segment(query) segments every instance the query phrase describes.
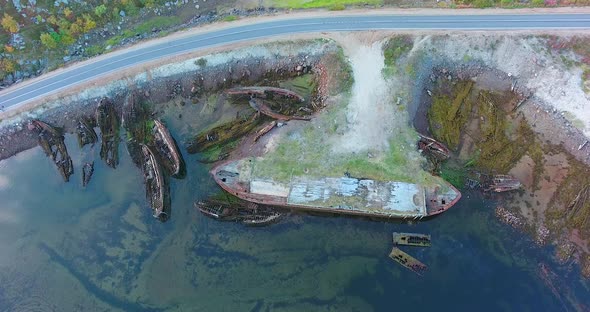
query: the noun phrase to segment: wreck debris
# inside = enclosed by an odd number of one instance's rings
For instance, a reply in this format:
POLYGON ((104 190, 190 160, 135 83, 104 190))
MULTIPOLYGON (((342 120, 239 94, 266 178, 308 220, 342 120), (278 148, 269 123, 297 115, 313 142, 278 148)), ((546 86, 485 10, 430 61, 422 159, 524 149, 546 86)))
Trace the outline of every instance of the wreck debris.
POLYGON ((169 196, 168 186, 166 183, 159 164, 154 154, 149 147, 143 144, 140 144, 143 156, 142 167, 146 191, 146 197, 153 212, 153 216, 162 222, 169 220, 168 194, 169 196))
POLYGON ((51 158, 57 167, 65 182, 69 182, 69 177, 74 173, 73 164, 71 158, 68 153, 64 142, 64 138, 61 133, 51 126, 39 120, 32 120, 28 127, 30 130, 35 131, 38 135, 38 141, 47 156, 51 158))
POLYGON ((158 120, 154 120, 153 135, 154 140, 153 141, 155 148, 159 155, 162 161, 163 167, 173 176, 178 175, 180 172, 182 160, 181 161, 181 156, 177 148, 174 140, 170 134, 168 130, 163 123, 158 120))
POLYGON ((400 249, 396 247, 393 247, 389 255, 390 258, 399 263, 403 266, 421 276, 427 270, 427 266, 422 263, 416 259, 404 252, 400 249))
POLYGON ((514 177, 509 175, 494 175, 489 177, 485 183, 486 186, 485 191, 502 192, 520 189, 521 185, 520 181, 514 177))
POLYGON ((498 206, 495 211, 495 215, 503 222, 512 226, 513 228, 518 229, 522 229, 524 226, 524 222, 520 217, 513 213, 509 211, 505 208, 501 206, 498 206))
POLYGON ((119 120, 116 111, 112 102, 106 98, 103 98, 100 102, 96 110, 96 121, 101 133, 101 148, 100 153, 101 159, 105 160, 106 164, 114 169, 118 164, 119 127, 119 120))
POLYGON ((444 161, 450 157, 450 151, 446 146, 432 138, 421 134, 419 134, 418 149, 424 153, 432 156, 436 159, 440 161, 444 161))
POLYGON ((269 213, 258 213, 243 217, 242 221, 241 222, 246 225, 251 226, 264 226, 277 222, 282 216, 282 214, 277 212, 273 212, 269 213))
POLYGON ((265 104, 263 100, 258 98, 252 98, 249 102, 250 106, 256 110, 256 111, 274 119, 286 121, 293 120, 311 120, 311 117, 303 116, 289 116, 277 113, 273 111, 269 106, 265 104))
POLYGON ((82 186, 85 187, 87 186, 94 172, 94 162, 88 162, 84 164, 82 170, 82 186))
POLYGON ((418 247, 431 247, 431 237, 430 235, 414 233, 404 233, 394 232, 392 236, 393 238, 393 243, 396 245, 419 246, 418 247))
POLYGON ((263 136, 270 131, 277 125, 277 121, 275 120, 273 120, 262 128, 256 132, 256 136, 254 138, 254 142, 256 142, 263 136))
POLYGON ((207 131, 205 131, 196 136, 189 144, 187 148, 188 152, 192 154, 204 151, 216 145, 221 145, 241 137, 254 129, 262 122, 262 118, 254 118, 256 113, 254 113, 246 117, 240 117, 233 121, 219 126, 207 131))
POLYGON ((231 95, 247 95, 251 97, 255 96, 263 98, 269 98, 276 94, 283 97, 296 100, 300 102, 304 102, 304 98, 296 92, 290 90, 279 88, 273 87, 263 86, 261 87, 244 87, 232 88, 225 91, 226 94, 231 95))
POLYGON ((76 129, 77 137, 80 148, 88 144, 94 145, 98 140, 97 134, 96 133, 91 125, 91 121, 84 117, 82 117, 78 122, 76 129))

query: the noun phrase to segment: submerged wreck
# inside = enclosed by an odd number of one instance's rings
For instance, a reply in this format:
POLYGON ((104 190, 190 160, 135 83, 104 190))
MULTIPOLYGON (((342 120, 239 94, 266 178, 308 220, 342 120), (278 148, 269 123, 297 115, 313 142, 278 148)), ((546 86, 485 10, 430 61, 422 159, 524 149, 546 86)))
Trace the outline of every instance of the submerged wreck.
POLYGON ((399 263, 403 266, 421 276, 427 270, 427 266, 422 263, 418 260, 409 255, 397 247, 393 247, 391 253, 390 251, 389 257, 393 260, 399 263))
POLYGON ((494 175, 486 178, 484 182, 485 187, 484 191, 503 192, 520 189, 521 185, 520 181, 514 177, 509 175, 494 175))
POLYGON ((250 106, 258 112, 267 116, 271 118, 284 121, 295 120, 307 120, 305 121, 311 120, 311 117, 305 116, 294 116, 296 115, 290 116, 284 115, 273 111, 262 99, 257 98, 253 98, 249 100, 250 106))
POLYGON ((74 173, 73 164, 64 142, 64 138, 62 134, 54 128, 48 124, 39 120, 32 120, 28 127, 30 131, 35 131, 38 135, 38 141, 47 156, 50 157, 57 167, 65 182, 69 182, 69 177, 74 173))
POLYGON ((81 148, 86 145, 89 144, 93 145, 98 141, 98 137, 91 124, 91 121, 83 117, 78 122, 76 129, 77 136, 79 147, 81 148))
POLYGON ((158 120, 154 120, 154 126, 152 130, 153 131, 154 145, 162 161, 162 164, 167 171, 173 176, 177 176, 180 172, 182 161, 180 154, 177 148, 174 140, 168 130, 163 123, 158 120))
POLYGON ((91 178, 94 172, 94 162, 88 162, 84 164, 82 168, 82 186, 85 187, 89 184, 91 178))
POLYGON ((392 235, 394 245, 399 245, 414 246, 421 247, 431 247, 431 237, 430 235, 414 233, 402 233, 394 232, 392 235))
POLYGON ((427 187, 417 184, 392 181, 380 181, 347 177, 313 179, 295 176, 287 183, 266 180, 253 177, 252 173, 254 158, 245 158, 222 163, 214 167, 211 171, 213 178, 225 191, 243 200, 260 204, 303 210, 389 218, 418 219, 439 214, 449 209, 461 198, 461 193, 449 183, 442 185, 427 187))
POLYGON ((106 98, 103 98, 100 102, 96 110, 96 122, 101 132, 101 148, 100 153, 101 159, 104 159, 107 165, 115 169, 118 164, 119 127, 119 118, 114 107, 113 103, 106 98))
POLYGON ((161 168, 154 154, 150 148, 144 144, 140 144, 143 156, 142 167, 146 191, 146 197, 151 208, 154 217, 163 222, 167 221, 170 218, 168 198, 169 194, 168 186, 165 181, 161 168))
POLYGON ((283 215, 283 214, 267 206, 260 206, 256 204, 250 203, 245 204, 241 203, 233 204, 226 203, 214 200, 209 200, 205 201, 199 201, 194 203, 195 208, 205 215, 211 218, 222 221, 231 221, 240 222, 245 225, 250 226, 265 226, 277 222, 283 215))

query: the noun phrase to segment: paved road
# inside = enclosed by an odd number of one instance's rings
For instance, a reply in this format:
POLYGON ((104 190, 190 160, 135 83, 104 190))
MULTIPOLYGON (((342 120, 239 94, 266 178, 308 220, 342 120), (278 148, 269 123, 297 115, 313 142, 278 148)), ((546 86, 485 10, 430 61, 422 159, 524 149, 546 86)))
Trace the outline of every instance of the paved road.
POLYGON ((285 34, 312 32, 366 30, 418 29, 476 30, 539 29, 590 29, 590 14, 529 14, 525 15, 404 15, 349 16, 317 18, 306 18, 264 22, 203 33, 119 54, 66 71, 22 86, 17 85, 0 92, 0 106, 10 109, 27 102, 56 92, 60 90, 114 71, 149 61, 186 52, 223 44, 285 34))

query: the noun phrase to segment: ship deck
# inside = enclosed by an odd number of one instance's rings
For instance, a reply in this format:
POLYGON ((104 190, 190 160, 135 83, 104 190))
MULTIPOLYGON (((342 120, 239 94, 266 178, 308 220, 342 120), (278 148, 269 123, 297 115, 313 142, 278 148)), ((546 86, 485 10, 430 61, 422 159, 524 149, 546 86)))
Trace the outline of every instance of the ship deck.
POLYGON ((417 218, 427 216, 425 188, 419 185, 410 183, 389 181, 387 182, 346 177, 333 178, 329 177, 314 179, 306 177, 292 177, 289 182, 279 182, 255 177, 252 173, 253 162, 251 158, 246 158, 241 160, 224 163, 213 170, 213 174, 217 182, 227 191, 243 199, 265 204, 320 211, 402 218, 417 218))

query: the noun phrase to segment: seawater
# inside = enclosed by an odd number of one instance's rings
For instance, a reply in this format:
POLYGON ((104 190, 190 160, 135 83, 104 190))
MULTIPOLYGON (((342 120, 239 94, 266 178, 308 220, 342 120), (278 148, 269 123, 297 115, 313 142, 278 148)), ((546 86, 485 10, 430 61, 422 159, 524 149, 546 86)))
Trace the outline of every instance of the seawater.
POLYGON ((116 170, 107 167, 98 157, 99 145, 80 151, 73 135, 66 135, 66 143, 77 170, 69 183, 64 183, 49 158, 37 147, 0 162, 0 311, 354 311, 429 311, 438 310, 471 311, 564 311, 590 305, 590 291, 575 265, 558 265, 553 262, 551 248, 539 248, 526 236, 497 221, 493 213, 496 203, 476 192, 465 192, 462 200, 447 212, 433 219, 410 224, 360 218, 292 214, 277 224, 260 228, 249 228, 233 222, 224 223, 207 218, 193 208, 193 202, 221 191, 208 175, 209 166, 198 162, 199 155, 186 155, 182 142, 188 137, 185 123, 169 114, 165 119, 178 141, 187 166, 187 177, 181 180, 171 179, 172 219, 162 224, 152 217, 145 198, 141 174, 131 161, 122 142, 120 149, 120 164, 116 170), (432 234, 433 245, 429 248, 407 247, 403 249, 429 266, 428 272, 421 278, 388 258, 393 230, 432 234), (95 173, 87 188, 81 186, 81 163, 89 159, 95 159, 95 173), (551 280, 558 293, 554 293, 539 275, 539 263, 545 263, 555 274, 551 280))

